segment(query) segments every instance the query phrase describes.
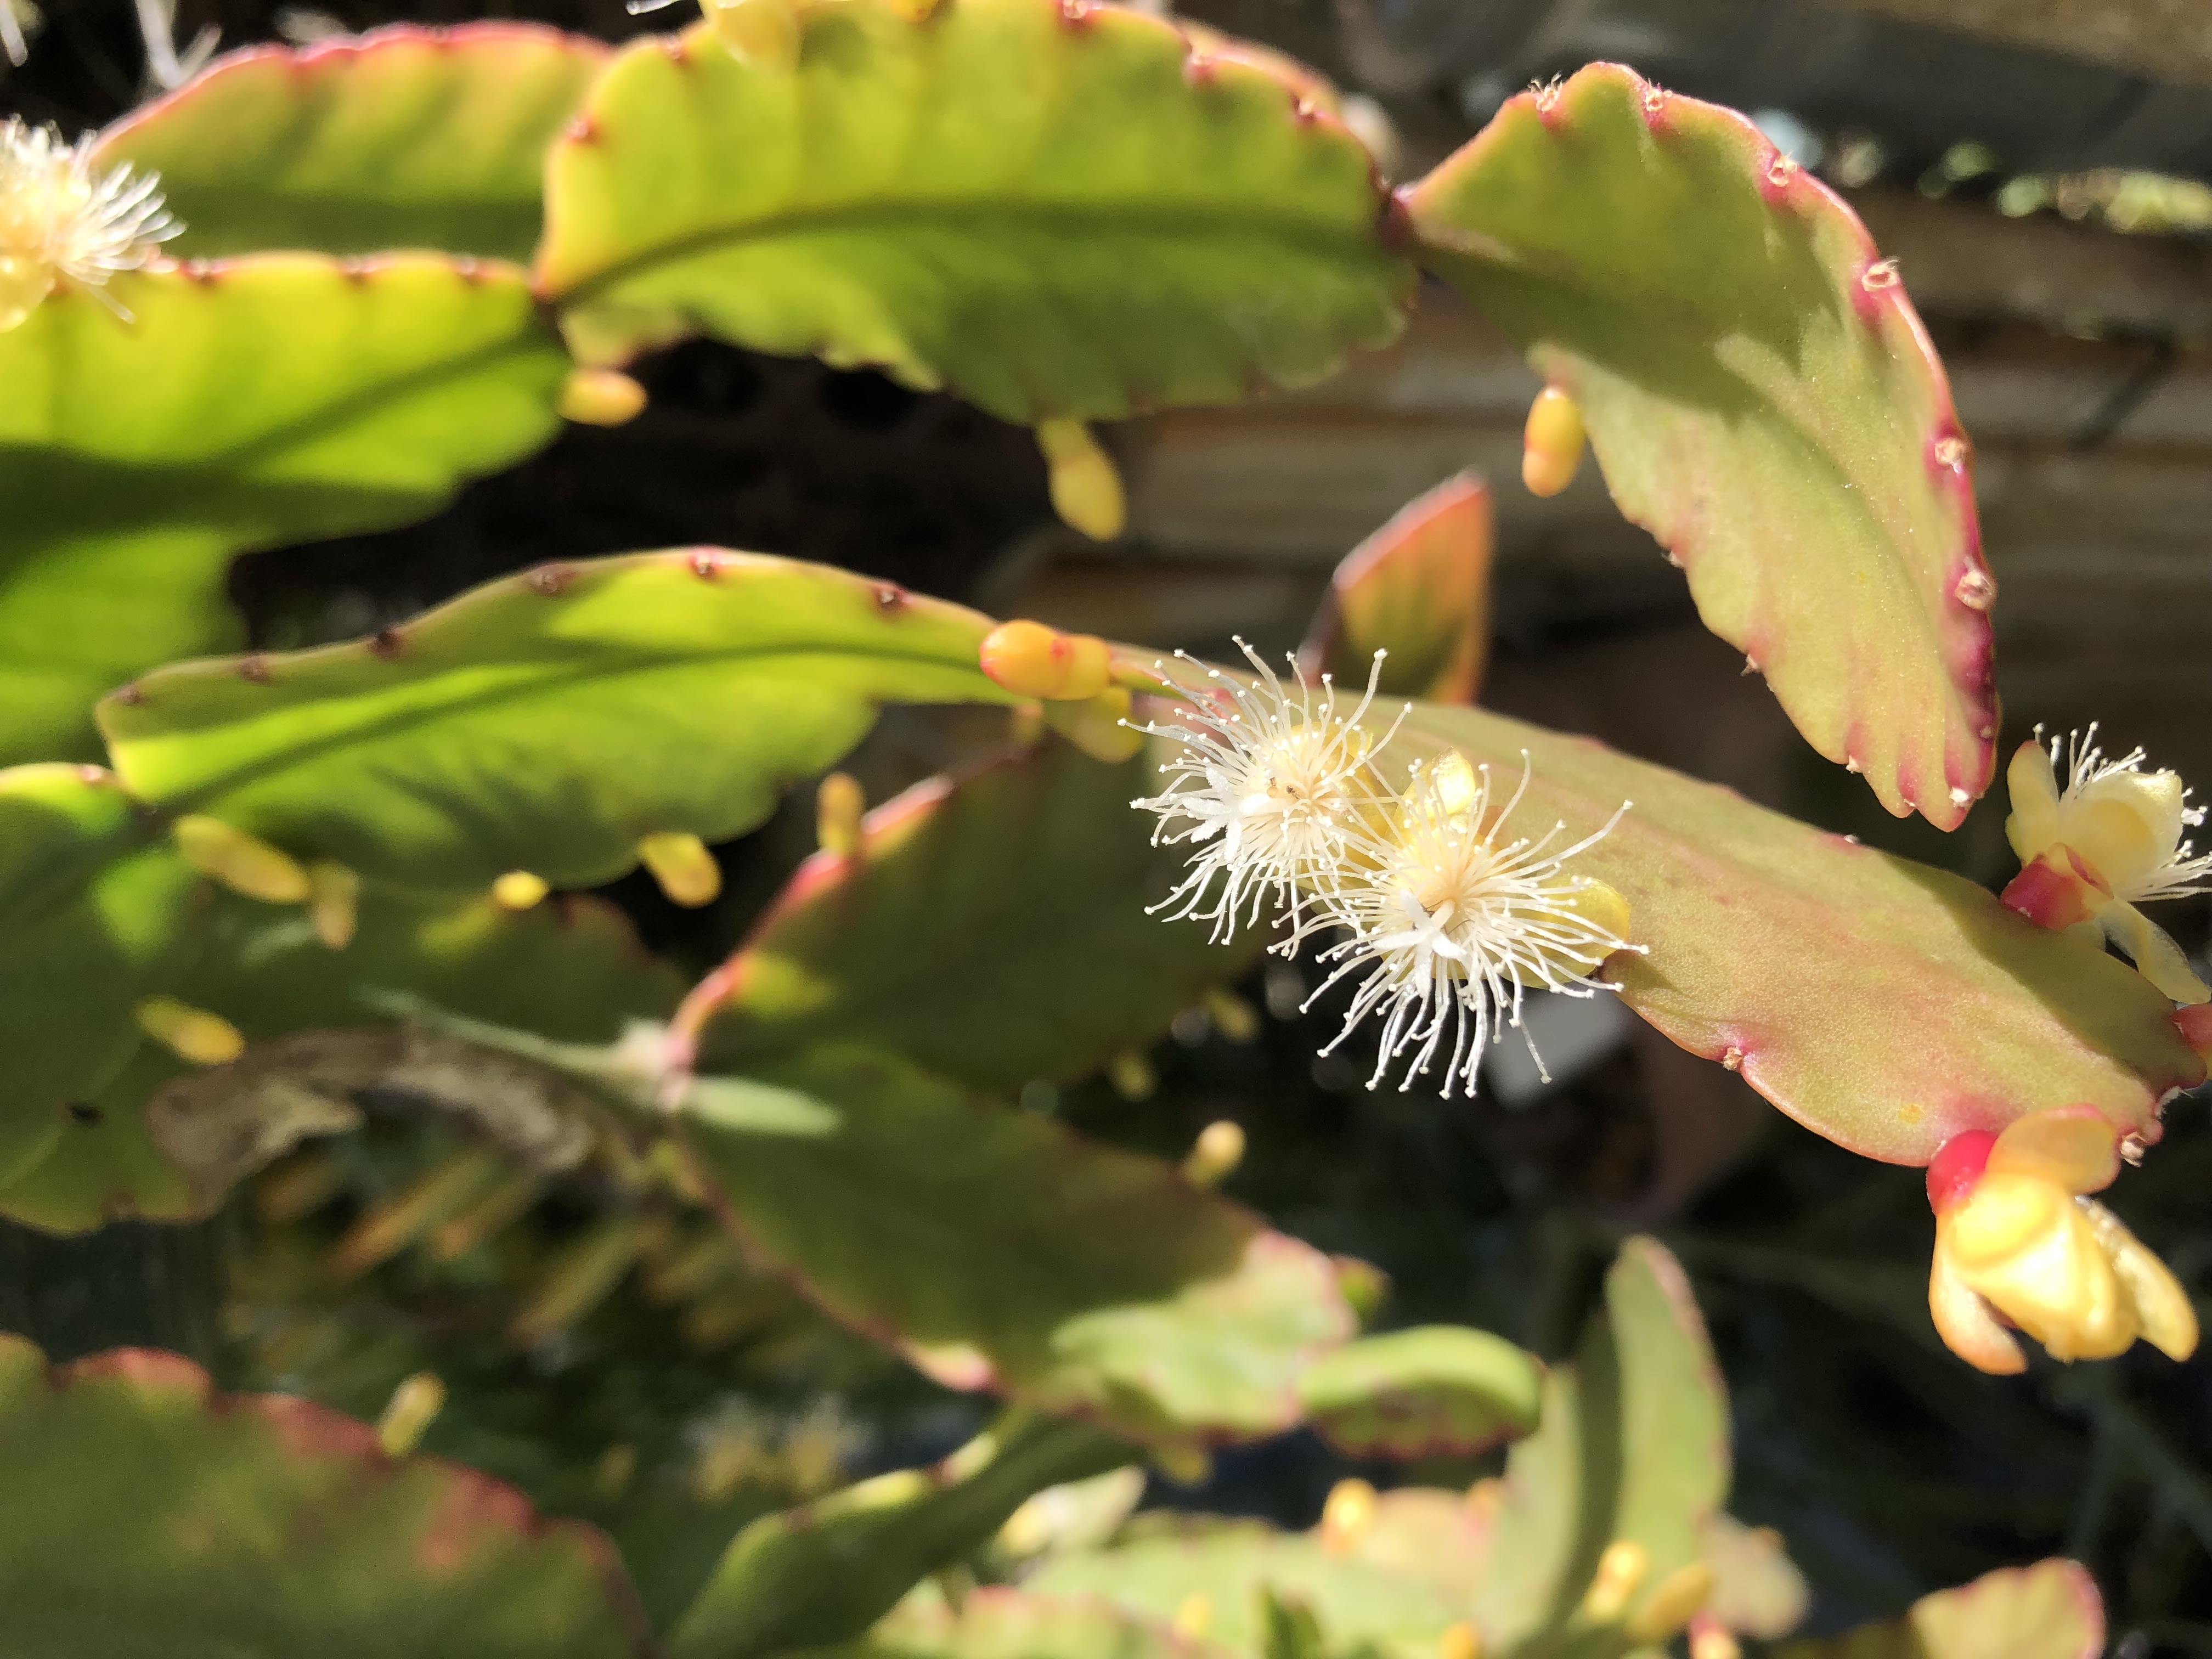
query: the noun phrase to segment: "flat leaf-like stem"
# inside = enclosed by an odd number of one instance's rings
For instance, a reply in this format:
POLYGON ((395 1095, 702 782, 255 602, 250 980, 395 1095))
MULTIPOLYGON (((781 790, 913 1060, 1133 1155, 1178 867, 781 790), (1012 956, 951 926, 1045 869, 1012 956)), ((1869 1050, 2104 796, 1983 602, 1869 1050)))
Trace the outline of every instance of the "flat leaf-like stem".
POLYGON ((1726 1396, 1703 1322, 1680 1265, 1656 1240, 1629 1239, 1606 1278, 1604 1313, 1591 1322, 1572 1366, 1555 1369, 1547 1379, 1540 1427, 1510 1451, 1495 1523, 1495 1553, 1477 1603, 1486 1650, 1534 1655, 1570 1652, 1588 1630, 1578 1612, 1607 1545, 1625 1540, 1643 1548, 1646 1565, 1626 1612, 1673 1573, 1698 1559, 1704 1534, 1725 1498, 1731 1474, 1726 1396))
POLYGON ((177 90, 136 111, 103 134, 95 155, 100 167, 125 162, 159 173, 165 200, 185 228, 167 248, 173 257, 211 257, 283 248, 349 254, 410 247, 529 262, 540 236, 544 155, 612 53, 601 42, 530 24, 489 22, 443 29, 401 25, 301 46, 257 46, 224 56, 177 90))
POLYGON ((992 1585, 972 1590, 954 1608, 939 1597, 916 1594, 871 1628, 863 1639, 834 1650, 836 1659, 1227 1659, 1236 1650, 1176 1631, 1164 1618, 1152 1619, 1090 1596, 1046 1597, 1011 1587, 992 1585))
POLYGON ((740 63, 707 27, 630 46, 597 86, 548 164, 548 229, 536 276, 581 357, 605 362, 701 329, 750 349, 876 365, 917 388, 946 387, 1006 419, 1114 418, 1146 407, 1239 401, 1255 384, 1304 385, 1330 373, 1352 347, 1383 343, 1401 328, 1412 270, 1382 239, 1387 198, 1359 143, 1299 88, 1249 62, 1195 50, 1169 21, 1085 0, 951 0, 920 25, 878 0, 805 8, 796 72, 740 63))
MULTIPOLYGON (((1255 1659, 1263 1649, 1261 1589, 1296 1599, 1311 1609, 1336 1651, 1431 1652, 1446 1626, 1465 1616, 1469 1589, 1480 1569, 1481 1546, 1470 1528, 1458 1549, 1423 1560, 1419 1567, 1349 1545, 1328 1543, 1317 1532, 1284 1533, 1263 1522, 1194 1516, 1158 1522, 1144 1534, 1104 1548, 1048 1559, 1024 1580, 1024 1593, 1056 1599, 1098 1598, 1136 1615, 1163 1622, 1172 1620, 1199 1596, 1208 1610, 1206 1639, 1255 1659)), ((1376 1534, 1393 1534, 1394 1509, 1431 1494, 1391 1492, 1377 1503, 1376 1534)))
POLYGON ((930 779, 869 813, 854 854, 820 853, 801 867, 733 957, 693 996, 680 1026, 697 1026, 701 1067, 716 1070, 742 1056, 841 1039, 898 1053, 940 1076, 978 1087, 1011 1091, 1036 1079, 1067 1080, 1091 1073, 1121 1051, 1148 1045, 1208 989, 1237 978, 1258 959, 1266 934, 1251 929, 1231 947, 1212 945, 1202 927, 1164 926, 1144 910, 1175 884, 1187 849, 1151 846, 1148 822, 1127 804, 1159 788, 1147 759, 1104 765, 1050 738, 1030 751, 1003 754, 957 776, 930 779))
POLYGON ((802 1508, 764 1516, 741 1531, 671 1634, 668 1659, 755 1659, 855 1641, 922 1578, 981 1548, 1023 1502, 1036 1491, 1118 1468, 1132 1455, 1127 1444, 1094 1427, 1009 1413, 980 1437, 932 1468, 894 1471, 840 1491, 802 1508))
POLYGON ((2105 1651, 2106 1620, 2100 1593, 2087 1570, 2072 1560, 2052 1559, 2024 1568, 1996 1570, 1967 1584, 1921 1597, 1902 1620, 1861 1627, 1838 1637, 1790 1643, 1774 1649, 1776 1659, 2094 1659, 2105 1651))
POLYGON ((1573 860, 1569 871, 1611 884, 1631 904, 1629 938, 1648 954, 1615 953, 1604 968, 1632 1009, 1682 1047, 1737 1069, 1765 1098, 1820 1133, 1869 1158, 1921 1165, 1954 1133, 1998 1128, 2033 1110, 2085 1101, 2145 1142, 2158 1138, 2160 1106, 2173 1091, 2203 1081, 2205 1064, 2179 1037, 2166 1000, 2128 966, 2066 936, 2033 926, 1963 878, 1869 848, 1747 803, 1734 793, 1571 738, 1480 711, 1418 706, 1382 759, 1399 782, 1406 758, 1453 745, 1504 780, 1517 779, 1527 756, 1532 779, 1510 833, 1539 835, 1561 822, 1570 841, 1599 830, 1625 800, 1635 803, 1605 840, 1573 860))
POLYGON ((240 632, 222 588, 228 562, 240 551, 393 526, 433 512, 465 478, 506 465, 538 447, 558 424, 552 402, 569 362, 514 266, 415 254, 351 264, 304 253, 118 274, 106 294, 131 314, 127 324, 94 295, 61 289, 0 340, 0 762, 96 757, 90 705, 104 691, 151 665, 230 646, 240 632))
POLYGON ((789 781, 832 763, 866 732, 883 702, 1006 702, 976 665, 988 618, 878 581, 787 560, 700 548, 549 567, 492 583, 369 640, 297 653, 187 665, 153 673, 100 707, 117 769, 137 794, 167 811, 208 812, 303 857, 335 858, 371 880, 422 894, 479 893, 503 872, 528 869, 556 886, 593 886, 635 866, 641 837, 676 830, 720 842, 758 825, 789 781))
POLYGON ((1091 1418, 1110 1429, 1157 1443, 1249 1437, 1291 1426, 1301 1413, 1295 1379, 1311 1358, 1351 1335, 1353 1322, 1329 1260, 1222 1198, 1189 1185, 1170 1164, 1088 1142, 1043 1116, 983 1103, 903 1062, 848 1048, 759 1067, 750 1078, 697 1078, 689 1086, 678 1121, 731 1225, 761 1260, 793 1275, 834 1316, 898 1346, 926 1372, 951 1387, 990 1388, 1042 1411, 1091 1418))
POLYGON ((1828 758, 1859 769, 1888 810, 1954 828, 1993 778, 1997 720, 1989 611, 1996 590, 1981 552, 1969 456, 1942 369, 1897 276, 1850 210, 1737 113, 1655 88, 1620 65, 1601 64, 1509 100, 1480 135, 1404 195, 1425 263, 1463 291, 1579 404, 1615 501, 1684 567, 1706 625, 1747 653, 1807 739, 1828 758))
POLYGON ((188 947, 194 923, 188 902, 199 879, 169 852, 151 845, 153 828, 111 775, 94 767, 44 764, 0 770, 0 1189, 46 1157, 103 1089, 124 1068, 141 1040, 131 1010, 188 947))
POLYGON ((1542 1368, 1532 1356, 1495 1335, 1460 1327, 1430 1326, 1364 1338, 1322 1356, 1299 1378, 1299 1394, 1315 1428, 1347 1456, 1409 1458, 1432 1455, 1468 1455, 1534 1429, 1538 1421, 1542 1368))
POLYGON ((52 1370, 30 1342, 0 1334, 0 1462, 9 1470, 9 1501, 0 1511, 0 1595, 10 1647, 48 1659, 137 1659, 257 1654, 345 1655, 370 1659, 641 1659, 651 1645, 635 1599, 611 1543, 592 1528, 539 1518, 520 1492, 472 1471, 430 1458, 387 1458, 369 1426, 293 1396, 216 1395, 202 1370, 175 1354, 124 1349, 52 1370))
MULTIPOLYGON (((629 1019, 665 1019, 681 990, 673 971, 647 955, 622 914, 590 897, 570 896, 515 914, 489 899, 420 907, 376 896, 362 903, 356 936, 338 951, 315 938, 308 915, 217 893, 201 896, 214 913, 197 932, 198 955, 161 974, 159 988, 227 1019, 256 1045, 239 1064, 202 1073, 150 1043, 73 1113, 52 1115, 61 1127, 41 1158, 0 1188, 0 1215, 52 1232, 78 1233, 125 1218, 179 1221, 209 1214, 236 1181, 301 1136, 350 1125, 345 1092, 375 1078, 295 1063, 318 1033, 359 1026, 383 1012, 375 1000, 397 992, 431 1000, 463 1016, 520 1025, 566 1042, 612 1042, 629 1019)), ((41 1057, 82 1039, 70 1010, 83 988, 41 980, 17 1000, 25 1027, 18 1052, 41 1057)), ((501 1139, 489 1087, 473 1093, 477 1128, 501 1139)), ((126 1045, 137 1038, 128 1017, 108 1011, 126 1045)), ((512 1126, 503 1139, 522 1156, 525 1126, 512 1126)))
POLYGON ((1328 672, 1340 686, 1353 690, 1367 684, 1377 650, 1386 653, 1374 681, 1382 695, 1472 704, 1480 689, 1490 642, 1490 578, 1496 537, 1488 486, 1472 474, 1462 474, 1437 486, 1407 506, 1341 562, 1300 653, 1301 665, 1312 678, 1328 672))

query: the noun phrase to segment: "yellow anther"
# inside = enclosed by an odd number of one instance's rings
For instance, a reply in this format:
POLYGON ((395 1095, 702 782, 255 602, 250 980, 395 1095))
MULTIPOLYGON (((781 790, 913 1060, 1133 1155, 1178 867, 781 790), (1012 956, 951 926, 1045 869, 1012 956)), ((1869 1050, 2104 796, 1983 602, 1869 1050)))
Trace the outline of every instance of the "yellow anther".
POLYGON ((721 42, 738 60, 758 70, 787 74, 795 70, 800 55, 801 38, 799 14, 789 0, 702 0, 702 9, 721 42))
POLYGON ((1112 765, 1130 759, 1145 746, 1145 734, 1129 723, 1133 698, 1127 689, 1113 685, 1081 702, 1055 701, 1044 705, 1044 722, 1094 760, 1112 765))
POLYGON ((1711 1595, 1715 1578, 1711 1567, 1702 1561, 1692 1561, 1676 1569, 1660 1583, 1645 1602, 1627 1622, 1624 1631, 1632 1643, 1657 1646, 1667 1642, 1701 1611, 1711 1595))
POLYGON ((1194 1591, 1183 1597, 1177 1606, 1170 1621, 1171 1629, 1176 1636, 1187 1642, 1195 1643, 1204 1639, 1212 1626, 1213 1608, 1211 1598, 1202 1592, 1194 1591))
POLYGON ((563 381, 556 398, 556 410, 562 418, 575 423, 612 428, 629 422, 642 412, 648 400, 645 387, 631 376, 615 369, 579 368, 571 371, 563 381))
POLYGON ((1339 1481, 1331 1490, 1324 1504, 1318 1530, 1322 1546, 1333 1553, 1346 1553, 1356 1547, 1373 1530, 1377 1511, 1377 1493, 1372 1485, 1364 1480, 1351 1478, 1339 1481))
POLYGON ((1582 411, 1571 396, 1556 386, 1547 386, 1534 400, 1524 427, 1523 482, 1530 492, 1540 496, 1553 496, 1566 489, 1577 472, 1587 435, 1582 411))
POLYGON ((1106 541, 1120 536, 1126 526, 1126 503, 1122 483, 1111 459, 1082 422, 1053 418, 1039 423, 1036 429, 1036 441, 1048 466, 1048 487, 1053 507, 1064 522, 1093 540, 1106 541))
POLYGON ((172 996, 158 995, 139 1002, 133 1012, 140 1029, 188 1063, 208 1066, 224 1065, 238 1059, 246 1047, 244 1037, 236 1027, 216 1014, 191 1006, 172 996))
POLYGON ((1583 1618, 1593 1624, 1611 1624, 1620 1620, 1648 1572, 1649 1559, 1645 1547, 1632 1540, 1615 1540, 1606 1547, 1600 1558, 1595 1573, 1580 1606, 1583 1618))
POLYGON ((446 1402, 447 1390, 440 1377, 426 1370, 409 1376, 398 1386, 377 1422, 378 1444, 387 1456, 398 1458, 413 1451, 446 1402))
POLYGON ((1149 1098, 1158 1087, 1157 1073, 1148 1057, 1139 1051, 1128 1050, 1115 1055, 1109 1061, 1106 1071, 1109 1084, 1124 1099, 1133 1103, 1149 1098))
POLYGON ((189 865, 236 892, 271 903, 298 903, 308 899, 310 888, 307 872, 296 860, 269 843, 213 817, 197 814, 179 817, 173 828, 179 851, 189 865))
POLYGON ((714 857, 699 837, 689 832, 672 831, 647 836, 637 843, 638 855, 671 902, 687 908, 700 908, 712 902, 720 893, 721 872, 714 857))
POLYGON ((1246 1133, 1238 1123, 1226 1119, 1210 1123, 1200 1132, 1182 1167, 1184 1176, 1195 1185, 1210 1188, 1219 1184, 1241 1162, 1246 1149, 1246 1133))
POLYGON ((525 870, 515 870, 505 873, 494 881, 491 890, 494 899, 501 908, 513 911, 527 911, 544 900, 550 890, 547 882, 533 872, 525 870))
POLYGON ((307 868, 311 921, 318 939, 330 950, 343 950, 353 940, 356 929, 360 878, 353 870, 332 860, 316 860, 307 868))
POLYGON ((817 827, 818 845, 823 851, 844 859, 857 855, 861 845, 861 824, 866 808, 866 795, 859 781, 849 775, 836 771, 823 778, 817 793, 817 827))
POLYGON ((1458 1620, 1447 1626, 1438 1641, 1437 1659, 1482 1659, 1484 1645, 1479 1631, 1468 1621, 1458 1620))

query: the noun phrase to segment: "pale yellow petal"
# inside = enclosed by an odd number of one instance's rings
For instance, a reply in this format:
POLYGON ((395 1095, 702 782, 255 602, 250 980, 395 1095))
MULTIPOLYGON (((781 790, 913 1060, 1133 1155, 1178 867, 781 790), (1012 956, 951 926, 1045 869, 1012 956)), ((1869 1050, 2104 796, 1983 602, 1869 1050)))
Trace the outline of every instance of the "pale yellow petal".
POLYGON ((2104 908, 2098 918, 2106 937, 2129 956, 2144 978, 2166 996, 2177 1003, 2193 1004, 2212 999, 2212 990, 2193 971, 2185 955, 2170 936, 2132 906, 2118 902, 2104 908))
POLYGON ((2011 810, 2006 826, 2008 839, 2021 863, 2026 865, 2049 848, 2056 837, 2060 796, 2056 776, 2049 757, 2039 741, 2021 744, 2008 766, 2007 779, 2011 810))
POLYGON ((1987 1167, 1990 1172, 2042 1179, 2075 1194, 2103 1188, 2118 1175, 2119 1128, 2094 1108, 2084 1104, 2051 1109, 2027 1115, 2002 1130, 1990 1152, 1987 1167))
POLYGON ((1929 1307, 1936 1328, 1948 1347, 1979 1370, 1995 1375, 2017 1374, 2026 1370, 2026 1358, 2018 1342, 1995 1316, 1988 1304, 1964 1283, 1951 1268, 1939 1239, 1929 1279, 1929 1307))

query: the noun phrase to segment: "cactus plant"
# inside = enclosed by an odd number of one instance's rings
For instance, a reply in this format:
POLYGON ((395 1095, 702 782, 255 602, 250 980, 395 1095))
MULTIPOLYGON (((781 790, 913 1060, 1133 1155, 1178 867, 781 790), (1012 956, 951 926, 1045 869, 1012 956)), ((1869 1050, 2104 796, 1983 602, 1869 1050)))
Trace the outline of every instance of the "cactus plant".
MULTIPOLYGON (((690 335, 880 371, 1034 428, 1055 509, 1095 539, 1120 534, 1128 506, 1099 421, 1306 385, 1397 333, 1425 266, 1508 333, 1547 381, 1523 433, 1527 488, 1569 489, 1583 446, 1819 751, 1864 774, 1885 805, 1952 829, 1992 778, 1996 703, 1967 446, 1925 333, 1851 213, 1736 117, 1601 65, 1510 101, 1474 143, 1393 198, 1321 77, 1261 46, 1089 0, 705 0, 696 25, 620 48, 510 23, 245 51, 84 142, 0 128, 0 1216, 54 1234, 213 1216, 257 1177, 257 1227, 315 1223, 258 1267, 300 1301, 447 1295, 421 1350, 490 1346, 550 1395, 622 1357, 646 1307, 716 1376, 734 1347, 791 1386, 766 1328, 792 1324, 905 1376, 975 1439, 854 1481, 833 1447, 777 1505, 694 1504, 644 1614, 609 1539, 410 1446, 477 1377, 408 1365, 378 1431, 306 1402, 225 1396, 179 1358, 126 1352, 62 1371, 1 1335, 0 1648, 774 1656, 951 1659, 1612 1659, 1789 1637, 1807 1595, 1777 1535, 1732 1519, 1727 1395, 1686 1274, 1654 1239, 1622 1245, 1578 1348, 1557 1363, 1461 1324, 1379 1328, 1382 1273, 1225 1192, 1266 1115, 1216 1113, 1179 1168, 1136 1115, 1156 1041, 1260 1023, 1230 988, 1275 954, 1320 961, 1320 986, 1275 967, 1266 998, 1383 1025, 1376 1077, 1478 1089, 1495 1038, 1529 1039, 1538 993, 1609 997, 1850 1152, 1929 1170, 1936 1332, 1984 1370, 2025 1366, 2001 1314, 2063 1355, 2196 1343, 2179 1281, 2094 1200, 2212 1056, 2195 974, 2134 906, 2200 884, 2180 781, 2125 761, 2015 769, 2018 878, 2002 896, 1656 765, 1474 708, 1489 639, 1487 486, 1462 477, 1418 501, 1346 560, 1301 654, 1216 667, 770 554, 689 547, 541 564, 349 641, 246 652, 222 580, 235 554, 408 522, 578 421, 616 424, 645 405, 630 361, 690 335), (1309 1428, 1341 1453, 1453 1485, 1340 1483, 1313 1528, 1128 1511, 1141 1461, 1196 1481, 1212 1451, 1309 1428), (927 779, 868 813, 854 777, 819 782, 813 855, 793 864, 786 794, 850 756, 896 704, 945 706, 927 779)), ((2103 1615, 2080 1568, 2055 1561, 1921 1601, 1904 1622, 1786 1652, 2088 1655, 2103 1615)), ((640 1459, 624 1441, 563 1490, 622 1511, 640 1459)), ((331 1324, 295 1317, 268 1370, 307 1387, 331 1324)))

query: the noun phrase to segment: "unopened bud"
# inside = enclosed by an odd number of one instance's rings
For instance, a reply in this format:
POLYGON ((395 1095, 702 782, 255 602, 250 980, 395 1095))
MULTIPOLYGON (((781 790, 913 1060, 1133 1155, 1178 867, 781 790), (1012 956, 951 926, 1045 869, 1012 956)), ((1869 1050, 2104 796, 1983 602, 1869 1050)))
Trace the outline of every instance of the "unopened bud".
POLYGON ((1217 1185, 1235 1170, 1243 1158, 1246 1147, 1246 1133, 1238 1123, 1224 1119, 1210 1123, 1200 1132, 1182 1165, 1183 1176, 1195 1185, 1210 1188, 1217 1185))
POLYGON ((1200 1446, 1187 1443, 1154 1447, 1151 1458, 1158 1468, 1176 1484, 1187 1487, 1199 1486, 1210 1480, 1212 1473, 1212 1462, 1209 1455, 1200 1446))
POLYGON ((216 1014, 191 1006, 172 996, 158 995, 139 1002, 133 1012, 140 1029, 186 1062, 206 1066, 222 1066, 238 1059, 246 1047, 244 1037, 236 1027, 216 1014))
POLYGON ((1633 1643, 1655 1646, 1667 1642, 1704 1607, 1712 1593, 1715 1575, 1704 1561, 1692 1561, 1680 1567, 1662 1580, 1625 1627, 1625 1632, 1633 1643))
POLYGON ((997 684, 1023 696, 1054 700, 1088 701, 1108 689, 1111 671, 1111 649, 1097 636, 1066 634, 1035 621, 1018 620, 1002 624, 988 635, 979 648, 979 663, 986 675, 997 684))
POLYGON ((827 775, 818 786, 817 798, 817 843, 823 851, 841 858, 851 858, 859 853, 861 844, 861 823, 866 807, 865 792, 856 779, 841 771, 827 775))
POLYGON ((273 903, 299 903, 309 898, 308 876, 298 862, 273 846, 214 817, 193 813, 177 819, 173 830, 180 854, 191 866, 240 894, 273 903))
POLYGON ((1524 427, 1523 483, 1532 494, 1547 498, 1565 491, 1577 474, 1586 440, 1585 424, 1579 407, 1569 395, 1555 386, 1546 386, 1533 403, 1524 427))
POLYGON ((1128 722, 1133 702, 1130 692, 1123 687, 1109 686, 1082 702, 1055 701, 1044 705, 1043 721, 1094 760, 1112 765, 1130 759, 1145 746, 1146 735, 1128 722))
POLYGON ((1327 1496, 1319 1525, 1320 1541, 1324 1548, 1335 1553, 1346 1553, 1358 1545, 1373 1528, 1376 1516, 1377 1494, 1373 1486, 1362 1479, 1352 1478, 1339 1481, 1327 1496))
POLYGON ((1717 1620, 1702 1614, 1693 1620, 1690 1632, 1689 1646, 1691 1659, 1742 1659, 1742 1650, 1735 1637, 1717 1620))
POLYGON ((641 412, 648 401, 646 389, 633 377, 615 369, 580 368, 571 371, 564 380, 556 398, 556 410, 562 418, 575 423, 611 428, 629 422, 641 412))
POLYGON ((1156 1091, 1158 1085, 1157 1073, 1148 1057, 1139 1051, 1129 1050, 1117 1054, 1109 1061, 1106 1070, 1109 1084, 1124 1099, 1134 1103, 1149 1098, 1156 1091))
POLYGON ((526 870, 507 872, 495 879, 491 889, 495 901, 502 908, 513 911, 526 911, 543 901, 550 890, 547 882, 535 873, 526 870))
POLYGON ((1467 1620, 1458 1620, 1447 1626, 1439 1639, 1437 1659, 1482 1659, 1483 1644, 1480 1632, 1467 1620))
POLYGON ((447 1391, 440 1377, 425 1370, 410 1376, 398 1385, 377 1422, 377 1436, 380 1449, 389 1458, 403 1457, 414 1450, 446 1401, 447 1391))
POLYGON ((702 9, 722 43, 740 62, 765 71, 787 74, 797 69, 801 43, 799 14, 788 0, 702 0, 702 9))
POLYGON ((696 908, 713 902, 720 891, 721 874, 712 854, 696 834, 672 830, 646 836, 636 844, 639 856, 670 901, 680 906, 696 908))
POLYGON ((1048 487, 1053 507, 1064 522, 1093 540, 1108 541, 1120 536, 1126 526, 1126 502, 1121 482, 1112 460, 1083 422, 1065 418, 1041 422, 1036 429, 1036 441, 1048 465, 1048 487))
POLYGON ((1606 1546, 1580 1607, 1583 1618, 1594 1624, 1612 1624, 1619 1620, 1644 1580, 1649 1568, 1649 1555, 1644 1546, 1633 1540, 1616 1540, 1606 1546))
POLYGON ((311 921, 317 937, 329 950, 343 950, 354 939, 357 923, 357 901, 362 882, 356 872, 333 860, 317 860, 307 868, 311 921))
POLYGON ((1480 775, 1463 752, 1452 749, 1438 758, 1431 771, 1431 786, 1438 805, 1447 813, 1455 815, 1467 811, 1476 801, 1481 787, 1480 775))

